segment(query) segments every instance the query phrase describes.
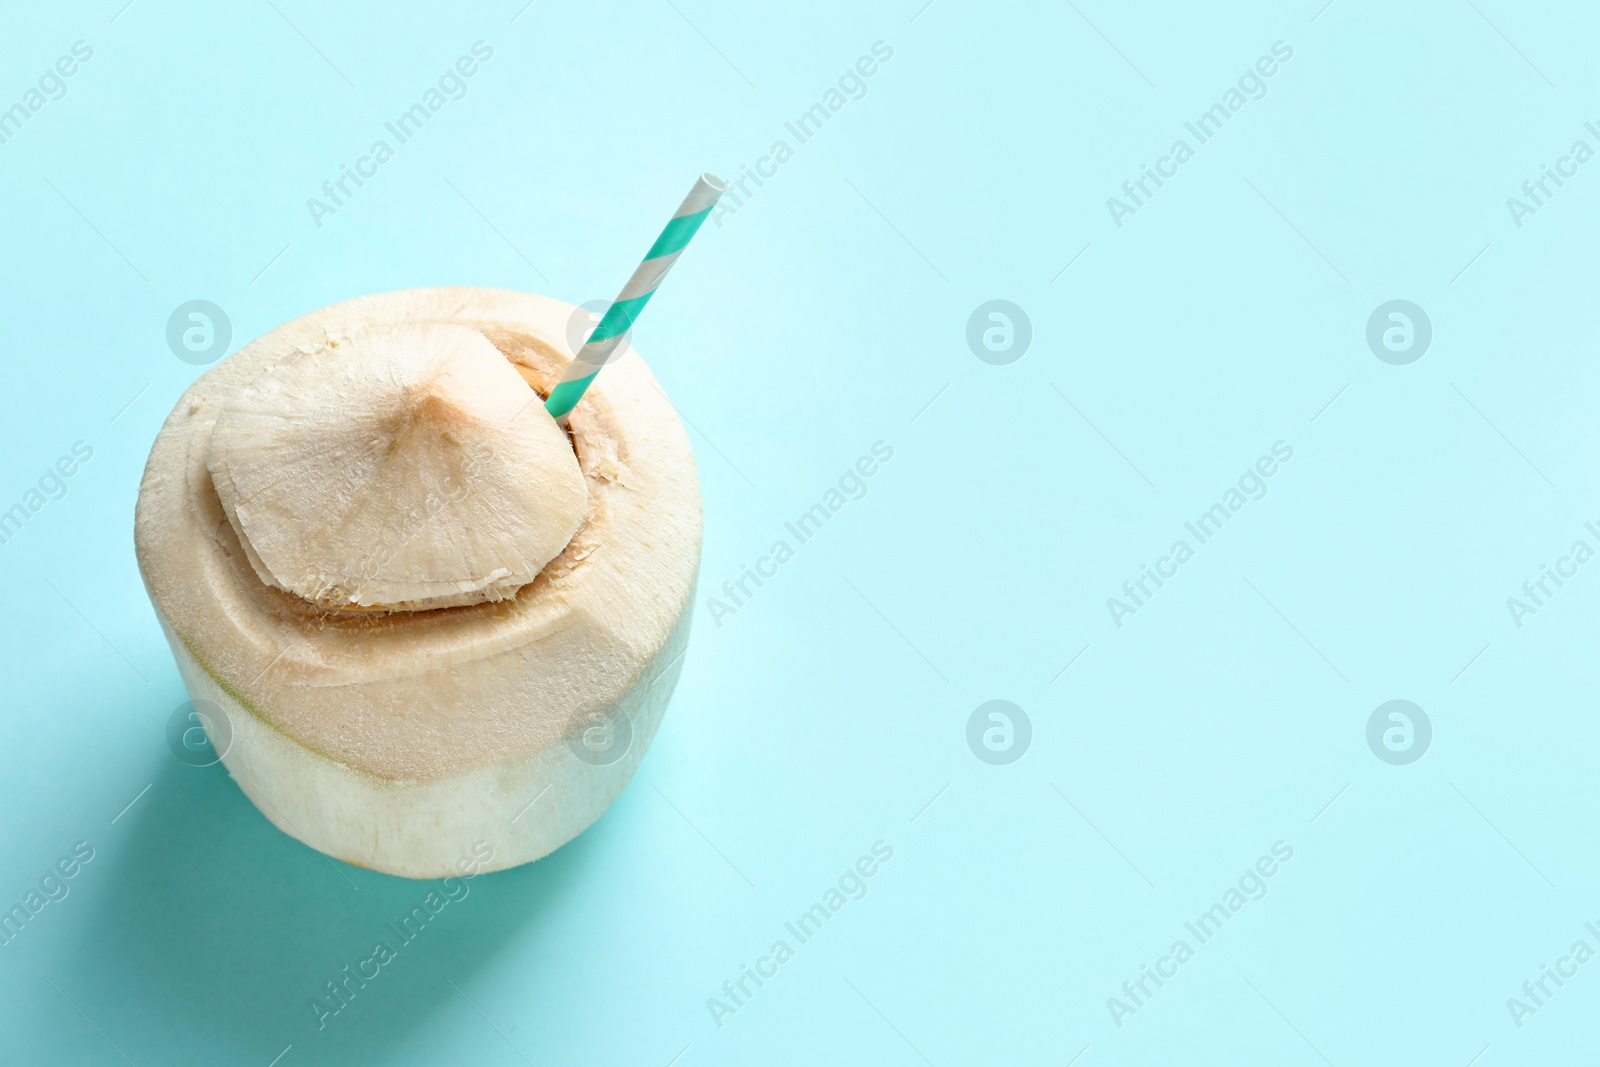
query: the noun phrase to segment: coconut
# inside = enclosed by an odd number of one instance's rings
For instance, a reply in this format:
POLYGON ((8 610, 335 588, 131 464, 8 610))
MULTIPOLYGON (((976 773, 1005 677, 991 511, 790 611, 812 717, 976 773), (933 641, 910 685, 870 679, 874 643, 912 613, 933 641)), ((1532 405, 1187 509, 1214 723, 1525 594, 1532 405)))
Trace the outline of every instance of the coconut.
POLYGON ((565 547, 584 519, 587 493, 573 447, 505 357, 476 329, 452 324, 411 323, 360 332, 344 342, 294 354, 271 366, 224 404, 211 433, 207 462, 220 502, 260 579, 323 606, 417 610, 504 599, 528 583, 565 547))
POLYGON ((556 849, 596 820, 627 784, 660 723, 685 653, 701 535, 699 490, 691 449, 674 411, 640 357, 625 343, 561 430, 540 402, 566 365, 571 304, 526 294, 470 288, 438 288, 368 296, 325 308, 279 327, 208 371, 185 392, 155 440, 140 488, 134 534, 142 576, 187 688, 232 778, 276 826, 314 848, 357 865, 415 878, 448 876, 481 841, 494 846, 493 869, 525 863, 556 849))

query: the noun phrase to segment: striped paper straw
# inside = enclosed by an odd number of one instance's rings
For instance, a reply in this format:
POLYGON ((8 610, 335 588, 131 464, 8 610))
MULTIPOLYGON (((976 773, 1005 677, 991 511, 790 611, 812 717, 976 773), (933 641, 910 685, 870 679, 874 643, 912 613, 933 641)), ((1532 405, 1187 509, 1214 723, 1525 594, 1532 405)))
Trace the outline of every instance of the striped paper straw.
POLYGON ((600 370, 610 358, 682 252, 719 199, 725 187, 717 177, 707 173, 702 174, 591 334, 583 347, 568 366, 546 402, 546 410, 562 425, 600 370))

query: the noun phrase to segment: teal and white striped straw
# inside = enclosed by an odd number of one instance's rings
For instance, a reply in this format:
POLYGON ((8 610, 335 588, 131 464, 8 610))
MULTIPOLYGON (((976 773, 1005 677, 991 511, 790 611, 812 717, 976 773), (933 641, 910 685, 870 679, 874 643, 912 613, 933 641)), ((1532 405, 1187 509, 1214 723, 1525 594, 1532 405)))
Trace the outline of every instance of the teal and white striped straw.
POLYGON ((710 213, 724 191, 724 184, 712 174, 702 174, 630 278, 552 390, 546 402, 546 410, 563 426, 588 387, 619 345, 683 250, 710 213))

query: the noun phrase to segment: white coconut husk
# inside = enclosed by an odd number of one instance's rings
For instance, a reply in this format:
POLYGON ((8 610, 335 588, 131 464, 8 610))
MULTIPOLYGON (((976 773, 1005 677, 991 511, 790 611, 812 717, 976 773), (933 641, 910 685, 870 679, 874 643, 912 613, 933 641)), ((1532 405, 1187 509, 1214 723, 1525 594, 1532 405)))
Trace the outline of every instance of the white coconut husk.
MULTIPOLYGON (((678 419, 642 360, 625 345, 570 417, 571 442, 587 500, 580 527, 529 581, 497 600, 428 610, 328 610, 335 597, 290 593, 304 575, 273 558, 326 561, 335 574, 357 563, 355 609, 416 606, 409 582, 480 583, 493 551, 538 517, 508 517, 478 544, 449 556, 449 568, 423 575, 378 543, 351 557, 351 546, 283 548, 267 510, 241 521, 249 539, 242 541, 218 494, 207 455, 231 480, 235 514, 272 479, 234 464, 226 444, 212 451, 218 418, 266 372, 288 361, 330 360, 352 338, 363 344, 396 327, 444 324, 477 330, 516 370, 523 401, 554 383, 568 358, 564 336, 575 307, 549 298, 495 290, 440 288, 368 296, 326 308, 279 327, 208 371, 184 394, 155 441, 141 486, 134 529, 139 566, 191 696, 224 710, 232 733, 223 762, 247 794, 278 827, 323 852, 363 866, 415 878, 449 875, 478 840, 494 845, 496 869, 548 854, 594 821, 624 788, 653 736, 681 668, 699 559, 700 499, 692 452, 678 419)), ((559 487, 559 457, 548 453, 548 435, 507 442, 501 459, 530 454, 559 487)), ((389 531, 358 499, 345 509, 346 529, 389 531)), ((404 544, 461 544, 430 532, 426 513, 404 544)), ((472 506, 455 499, 442 514, 457 520, 472 506)), ((301 495, 301 501, 326 499, 322 484, 301 495)), ((501 486, 499 499, 516 499, 517 486, 501 486)), ((451 402, 480 395, 463 386, 451 402)))

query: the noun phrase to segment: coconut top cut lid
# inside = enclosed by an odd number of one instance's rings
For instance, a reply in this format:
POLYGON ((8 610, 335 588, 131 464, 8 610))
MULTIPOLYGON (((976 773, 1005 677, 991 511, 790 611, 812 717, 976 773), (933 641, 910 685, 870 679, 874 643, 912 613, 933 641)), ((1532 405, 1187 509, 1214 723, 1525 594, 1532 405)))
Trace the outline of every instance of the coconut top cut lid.
POLYGON ((370 329, 290 356, 266 370, 222 406, 209 442, 207 461, 222 506, 262 581, 329 609, 423 610, 509 598, 561 552, 584 521, 588 492, 570 441, 516 369, 480 332, 437 322, 370 329))

